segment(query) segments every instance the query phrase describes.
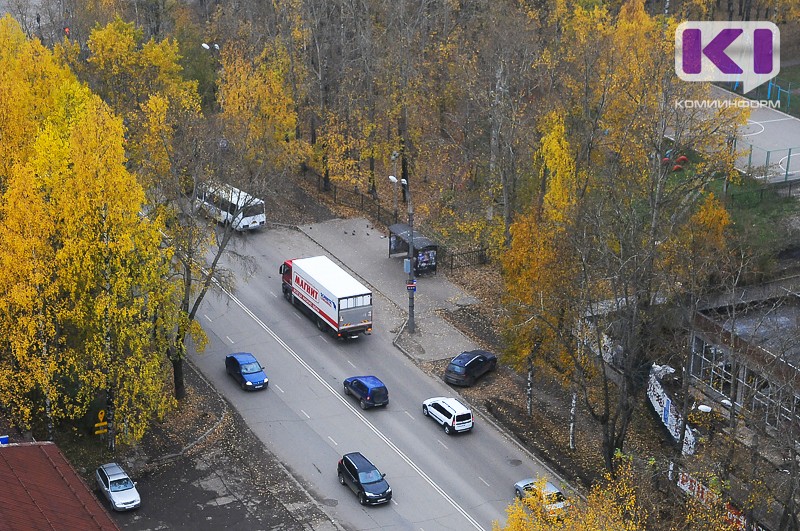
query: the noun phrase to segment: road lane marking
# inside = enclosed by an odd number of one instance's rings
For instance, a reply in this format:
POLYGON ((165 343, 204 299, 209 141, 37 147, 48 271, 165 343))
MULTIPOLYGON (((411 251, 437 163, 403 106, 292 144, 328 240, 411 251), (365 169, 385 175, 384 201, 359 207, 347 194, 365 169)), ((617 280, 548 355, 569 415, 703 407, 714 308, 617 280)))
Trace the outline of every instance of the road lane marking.
POLYGON ((252 311, 230 292, 222 287, 215 281, 216 286, 222 291, 278 343, 310 374, 355 416, 403 460, 409 466, 477 530, 486 531, 477 521, 446 492, 423 470, 382 432, 341 395, 326 381, 276 333, 255 315, 252 311))
POLYGON ((301 414, 302 413, 309 419, 311 418, 304 410, 300 409, 301 414))
POLYGON ((413 420, 414 420, 414 418, 408 411, 404 411, 404 413, 408 416, 413 420))
POLYGON ((448 449, 448 448, 441 440, 437 439, 437 442, 446 449, 448 449))
POLYGON ((206 318, 204 319, 208 320, 209 322, 213 322, 213 320, 205 314, 202 315, 206 318))
POLYGON ((487 487, 490 487, 489 483, 485 481, 482 477, 478 476, 478 479, 482 481, 487 487))
POLYGON ((324 336, 320 336, 320 337, 324 342, 328 343, 328 342, 327 338, 323 335, 324 336))
POLYGON ((225 336, 228 341, 232 344, 236 343, 227 335, 225 336))
POLYGON ((284 392, 281 387, 280 388, 277 384, 273 384, 273 387, 278 389, 281 393, 285 393, 284 392))
POLYGON ((328 436, 327 438, 336 446, 338 446, 338 444, 332 437, 328 436))
POLYGON ((346 361, 354 368, 356 368, 356 365, 354 364, 349 360, 346 361))

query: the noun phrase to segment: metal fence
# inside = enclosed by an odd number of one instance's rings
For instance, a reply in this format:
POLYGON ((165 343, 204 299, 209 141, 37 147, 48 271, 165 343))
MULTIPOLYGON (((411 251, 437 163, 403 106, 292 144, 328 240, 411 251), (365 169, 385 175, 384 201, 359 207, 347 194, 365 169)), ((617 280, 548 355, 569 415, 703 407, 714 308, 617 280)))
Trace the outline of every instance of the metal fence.
POLYGON ((781 149, 767 150, 753 145, 743 140, 737 140, 735 147, 743 154, 737 159, 736 167, 750 177, 761 179, 767 183, 774 183, 800 179, 800 147, 781 149))
POLYGON ((726 200, 732 205, 743 207, 753 207, 761 203, 766 199, 769 200, 777 197, 790 197, 800 192, 800 182, 787 181, 783 182, 772 183, 757 189, 738 192, 732 192, 725 195, 726 200))
POLYGON ((800 116, 800 101, 796 96, 792 98, 793 87, 791 82, 787 79, 778 76, 759 86, 747 93, 743 92, 743 84, 740 82, 724 82, 718 83, 719 86, 753 100, 766 100, 780 102, 780 109, 788 114, 795 116, 800 116))
MULTIPOLYGON (((326 190, 324 177, 309 169, 300 173, 301 177, 314 184, 319 192, 327 194, 334 204, 340 204, 358 210, 371 219, 387 227, 400 221, 398 212, 381 205, 377 193, 371 194, 362 192, 356 187, 352 189, 329 182, 326 190)), ((458 268, 482 265, 489 263, 488 249, 484 248, 474 250, 460 251, 454 250, 445 245, 440 244, 437 252, 438 266, 447 268, 451 271, 458 268)))
POLYGON ((445 247, 442 253, 442 247, 440 247, 439 255, 439 265, 447 268, 451 271, 458 268, 464 267, 468 267, 487 264, 489 261, 488 253, 486 248, 464 251, 451 251, 445 247))

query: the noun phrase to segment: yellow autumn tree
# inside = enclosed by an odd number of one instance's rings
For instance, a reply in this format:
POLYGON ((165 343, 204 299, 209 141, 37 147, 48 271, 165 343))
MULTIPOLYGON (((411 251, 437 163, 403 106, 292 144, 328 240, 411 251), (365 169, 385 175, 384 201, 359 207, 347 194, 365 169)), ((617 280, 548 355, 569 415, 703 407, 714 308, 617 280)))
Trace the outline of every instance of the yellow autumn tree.
POLYGON ((577 275, 578 258, 567 244, 568 235, 578 194, 579 178, 563 120, 558 114, 552 113, 543 120, 541 146, 537 154, 544 191, 538 203, 516 218, 510 229, 512 238, 510 248, 502 257, 504 282, 506 287, 505 305, 508 310, 507 335, 510 347, 511 360, 522 366, 525 361, 543 366, 542 359, 548 358, 563 371, 568 368, 561 356, 572 332, 571 325, 575 318, 568 296, 577 275))
MULTIPOLYGON (((14 423, 27 428, 46 424, 49 438, 57 421, 78 419, 86 412, 90 402, 104 392, 108 398, 109 418, 126 429, 111 432, 110 440, 139 440, 152 420, 160 418, 175 404, 170 394, 168 365, 163 355, 171 334, 181 321, 174 285, 166 280, 172 252, 161 245, 161 224, 139 216, 145 194, 125 167, 124 130, 121 119, 113 115, 106 105, 58 64, 53 55, 34 42, 27 45, 39 51, 37 70, 46 65, 60 72, 60 76, 21 75, 19 83, 28 83, 31 94, 48 94, 40 104, 36 130, 15 160, 2 159, 11 169, 0 205, 0 233, 5 244, 0 252, 0 334, 3 338, 0 350, 0 402, 12 412, 14 423)), ((0 28, 0 39, 8 38, 5 32, 22 34, 19 26, 7 25, 0 28)), ((23 43, 18 53, 30 53, 23 43)))
MULTIPOLYGON (((665 266, 677 243, 714 224, 726 225, 719 208, 701 208, 701 191, 718 175, 732 175, 734 159, 728 140, 745 118, 737 109, 722 109, 717 113, 687 113, 674 104, 680 99, 704 99, 709 87, 680 81, 674 74, 674 21, 649 16, 640 0, 630 0, 613 13, 605 5, 587 6, 576 2, 572 11, 561 11, 563 32, 548 55, 562 57, 559 63, 544 62, 538 66, 554 84, 558 110, 540 120, 541 139, 538 156, 541 169, 539 198, 511 230, 512 242, 504 263, 513 350, 518 358, 538 348, 559 368, 571 390, 579 389, 586 409, 602 433, 601 453, 607 470, 613 467, 613 455, 624 446, 635 404, 643 392, 643 377, 659 342, 657 300, 683 283, 682 272, 665 266), (679 155, 689 155, 684 172, 672 171, 679 155), (611 381, 608 364, 622 377, 611 381)), ((699 279, 709 263, 698 258, 692 267, 699 279)))
POLYGON ((549 512, 538 496, 527 496, 522 500, 517 500, 507 508, 508 519, 504 527, 494 527, 506 531, 532 531, 559 530, 582 531, 642 531, 646 529, 647 513, 639 501, 633 469, 629 458, 618 457, 615 477, 608 473, 592 487, 589 494, 584 502, 576 497, 570 500, 570 504, 564 511, 554 515, 549 512))
POLYGON ((219 99, 222 112, 220 117, 225 137, 236 145, 247 163, 258 168, 281 172, 298 167, 300 163, 306 160, 310 152, 306 143, 296 138, 297 118, 296 109, 288 79, 289 55, 279 41, 270 42, 253 58, 245 54, 246 46, 231 44, 221 51, 222 72, 219 91, 219 99))

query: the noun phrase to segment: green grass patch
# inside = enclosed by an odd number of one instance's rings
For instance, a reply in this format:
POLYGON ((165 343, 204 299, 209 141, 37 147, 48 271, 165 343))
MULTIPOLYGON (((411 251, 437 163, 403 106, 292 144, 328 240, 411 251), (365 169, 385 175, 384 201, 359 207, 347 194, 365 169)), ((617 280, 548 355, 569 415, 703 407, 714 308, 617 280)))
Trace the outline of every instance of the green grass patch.
MULTIPOLYGON (((800 90, 800 64, 788 67, 782 67, 780 73, 774 81, 785 90, 800 90)), ((800 93, 794 93, 791 98, 799 97, 797 98, 800 99, 800 93)))
POLYGON ((723 181, 713 181, 707 189, 724 201, 733 222, 734 229, 742 239, 754 248, 768 254, 784 249, 789 238, 787 219, 800 213, 800 203, 796 199, 780 193, 774 188, 765 187, 762 183, 751 179, 745 179, 740 183, 728 184, 727 192, 723 192, 723 181))

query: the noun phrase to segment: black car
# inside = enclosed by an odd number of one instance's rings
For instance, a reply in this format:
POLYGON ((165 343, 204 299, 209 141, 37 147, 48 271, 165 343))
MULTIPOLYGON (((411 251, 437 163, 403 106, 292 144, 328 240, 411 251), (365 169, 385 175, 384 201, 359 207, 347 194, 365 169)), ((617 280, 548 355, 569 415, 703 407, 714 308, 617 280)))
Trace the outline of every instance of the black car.
POLYGON ((392 490, 384 478, 385 477, 368 459, 358 452, 353 452, 344 455, 338 462, 337 470, 339 482, 343 485, 347 485, 358 497, 361 505, 375 505, 390 502, 392 495, 392 490))
POLYGON ((497 356, 485 350, 464 351, 450 361, 445 371, 444 378, 447 383, 466 386, 473 385, 478 378, 484 374, 495 369, 497 362, 497 356))
POLYGON ((388 390, 381 380, 374 376, 356 376, 347 378, 343 381, 344 393, 347 395, 353 395, 359 400, 361 409, 366 409, 370 407, 386 406, 389 401, 388 390))
POLYGON ((225 364, 226 372, 234 378, 243 390, 251 390, 266 389, 269 382, 268 378, 258 360, 250 353, 241 352, 227 355, 225 359, 225 364))

